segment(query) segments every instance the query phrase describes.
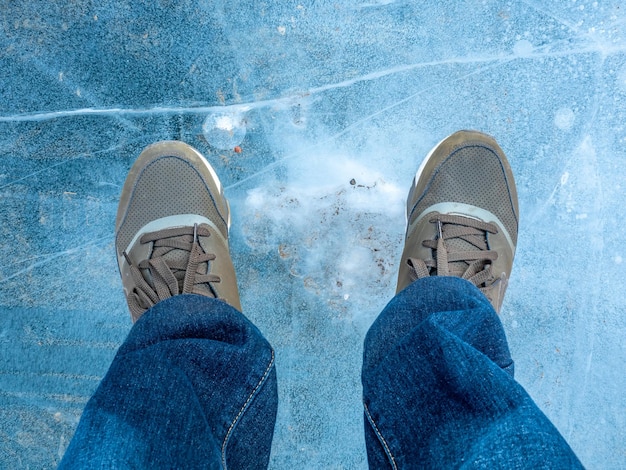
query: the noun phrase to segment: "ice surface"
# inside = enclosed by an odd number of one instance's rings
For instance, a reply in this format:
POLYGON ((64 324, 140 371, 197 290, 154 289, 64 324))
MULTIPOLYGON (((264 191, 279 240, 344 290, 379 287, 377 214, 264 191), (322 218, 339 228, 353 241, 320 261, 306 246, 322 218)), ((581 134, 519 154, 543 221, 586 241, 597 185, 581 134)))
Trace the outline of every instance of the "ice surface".
POLYGON ((271 468, 366 468, 361 412, 359 371, 364 333, 393 293, 404 231, 403 204, 412 176, 431 146, 456 129, 475 128, 494 134, 510 157, 520 193, 521 225, 517 259, 502 315, 516 363, 517 377, 590 468, 626 468, 625 277, 626 79, 626 7, 618 0, 430 1, 175 1, 32 2, 23 0, 0 5, 0 341, 0 466, 4 468, 54 468, 69 442, 83 407, 131 326, 115 264, 113 230, 118 195, 128 169, 144 145, 160 139, 183 139, 205 153, 222 180, 233 209, 232 250, 239 277, 244 309, 277 349, 280 403, 271 468), (208 116, 238 116, 232 143, 220 133, 216 143, 203 125, 208 116))

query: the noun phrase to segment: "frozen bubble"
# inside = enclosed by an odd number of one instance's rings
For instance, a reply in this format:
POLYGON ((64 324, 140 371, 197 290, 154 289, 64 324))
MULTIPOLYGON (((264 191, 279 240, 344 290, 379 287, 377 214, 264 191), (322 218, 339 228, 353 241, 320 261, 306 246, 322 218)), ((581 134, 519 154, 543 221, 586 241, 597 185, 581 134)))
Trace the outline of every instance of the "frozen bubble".
POLYGON ((575 115, 573 111, 569 108, 560 108, 556 113, 555 117, 554 122, 557 127, 562 130, 569 130, 573 125, 575 119, 575 115))
POLYGON ((239 112, 219 112, 209 115, 205 120, 202 129, 205 138, 209 144, 217 149, 222 150, 232 149, 241 144, 246 134, 245 118, 243 114, 239 112))
POLYGON ((531 42, 527 40, 523 39, 516 42, 513 49, 514 54, 518 56, 528 56, 532 54, 534 48, 531 42))

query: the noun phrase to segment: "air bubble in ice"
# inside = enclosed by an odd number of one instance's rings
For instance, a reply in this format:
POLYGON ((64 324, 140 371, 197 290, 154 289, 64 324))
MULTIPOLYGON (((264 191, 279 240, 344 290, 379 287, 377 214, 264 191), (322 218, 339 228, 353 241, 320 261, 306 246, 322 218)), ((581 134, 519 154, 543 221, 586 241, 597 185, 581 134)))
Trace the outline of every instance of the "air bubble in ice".
POLYGON ((516 42, 513 48, 514 54, 521 57, 526 57, 530 56, 533 52, 533 46, 531 42, 527 40, 523 39, 516 42))
POLYGON ((209 115, 205 120, 202 129, 205 138, 209 144, 217 149, 222 150, 232 149, 241 144, 246 134, 245 118, 243 114, 238 112, 219 112, 209 115))
POLYGON ((560 108, 556 113, 554 120, 555 126, 562 130, 567 130, 571 129, 575 120, 575 115, 573 111, 569 108, 560 108))

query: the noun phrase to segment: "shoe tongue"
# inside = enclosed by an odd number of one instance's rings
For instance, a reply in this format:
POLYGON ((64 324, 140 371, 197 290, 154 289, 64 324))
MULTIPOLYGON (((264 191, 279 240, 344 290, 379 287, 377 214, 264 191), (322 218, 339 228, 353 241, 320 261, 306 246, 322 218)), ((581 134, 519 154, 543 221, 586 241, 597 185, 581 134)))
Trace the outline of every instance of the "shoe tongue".
POLYGON ((173 249, 165 254, 161 256, 166 262, 169 267, 172 263, 181 264, 187 264, 189 260, 190 252, 180 249, 173 249))

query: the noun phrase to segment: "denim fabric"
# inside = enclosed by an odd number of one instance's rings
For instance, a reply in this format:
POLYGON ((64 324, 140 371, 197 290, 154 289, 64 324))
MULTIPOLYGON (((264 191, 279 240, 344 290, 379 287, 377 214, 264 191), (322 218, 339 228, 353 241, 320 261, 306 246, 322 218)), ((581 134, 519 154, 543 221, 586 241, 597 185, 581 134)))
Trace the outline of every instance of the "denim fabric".
POLYGON ((513 378, 513 365, 501 323, 491 305, 481 292, 467 281, 451 277, 432 277, 416 281, 395 297, 387 306, 369 330, 365 342, 362 376, 365 413, 365 434, 370 468, 478 468, 539 469, 581 468, 581 464, 565 441, 520 385, 513 378))
MULTIPOLYGON (((366 337, 362 375, 365 412, 365 433, 370 468, 576 468, 581 466, 566 442, 513 377, 513 366, 501 322, 486 298, 471 284, 459 278, 439 277, 416 281, 392 300, 371 327, 366 337)), ((241 313, 220 301, 194 295, 180 295, 160 303, 144 314, 134 326, 92 399, 88 402, 73 439, 59 468, 219 468, 246 469, 267 468, 277 407, 277 397, 273 350, 257 329, 241 313)))
POLYGON ((277 409, 277 393, 273 351, 256 327, 239 312, 223 302, 196 295, 179 295, 157 304, 138 320, 118 352, 107 374, 86 407, 78 427, 59 468, 223 468, 250 469, 267 467, 277 409))

